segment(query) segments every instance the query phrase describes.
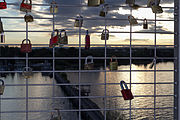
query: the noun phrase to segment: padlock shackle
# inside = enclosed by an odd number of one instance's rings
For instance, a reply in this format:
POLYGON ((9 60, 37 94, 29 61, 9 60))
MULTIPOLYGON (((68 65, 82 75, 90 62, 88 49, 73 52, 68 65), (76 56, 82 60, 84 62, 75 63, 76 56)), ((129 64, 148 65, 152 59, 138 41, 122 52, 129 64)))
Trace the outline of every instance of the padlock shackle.
POLYGON ((31 44, 31 41, 28 39, 24 39, 22 42, 23 45, 26 40, 30 43, 28 44, 31 44))
POLYGON ((127 84, 125 83, 125 81, 122 80, 122 81, 120 81, 120 85, 122 90, 124 90, 124 86, 125 86, 126 89, 128 89, 128 87, 127 84), (123 85, 124 85, 124 86, 123 85))
POLYGON ((66 35, 66 30, 64 29, 63 28, 60 32, 60 38, 63 32, 64 32, 65 37, 66 35))
POLYGON ((88 64, 87 60, 90 59, 91 59, 91 62, 88 63, 94 63, 93 60, 93 56, 87 56, 85 60, 85 64, 88 64))
POLYGON ((146 17, 143 21, 144 24, 147 24, 147 20, 146 17))
POLYGON ((104 29, 102 32, 102 33, 106 34, 104 33, 109 34, 109 30, 108 29, 104 29))
POLYGON ((4 84, 4 82, 1 78, 0 80, 2 83, 3 86, 4 84))
MULTIPOLYGON (((31 5, 32 5, 32 0, 29 0, 31 5)), ((25 0, 23 0, 22 3, 25 3, 25 0)))
POLYGON ((117 58, 114 54, 111 58, 111 63, 113 60, 114 58, 117 63, 117 58))
POLYGON ((129 15, 128 17, 129 21, 131 19, 136 19, 131 15, 129 15))
POLYGON ((57 32, 56 37, 59 33, 59 30, 57 29, 56 29, 51 33, 51 37, 53 37, 56 31, 56 34, 57 32))
POLYGON ((25 72, 32 72, 32 68, 28 67, 24 67, 22 71, 25 72))

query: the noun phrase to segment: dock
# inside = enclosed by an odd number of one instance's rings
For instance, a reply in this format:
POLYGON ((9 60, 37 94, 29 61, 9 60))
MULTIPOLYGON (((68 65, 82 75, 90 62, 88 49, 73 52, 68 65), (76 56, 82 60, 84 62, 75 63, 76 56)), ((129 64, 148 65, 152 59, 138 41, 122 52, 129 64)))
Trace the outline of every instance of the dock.
MULTIPOLYGON (((82 111, 81 114, 82 119, 87 120, 103 120, 104 118, 104 117, 101 111, 91 111, 87 110, 89 111, 82 111)), ((81 109, 100 109, 98 105, 88 98, 81 98, 81 109)), ((64 92, 67 96, 79 96, 79 90, 77 88, 67 85, 62 85, 61 87, 64 92)), ((57 83, 61 84, 65 83, 69 83, 69 81, 64 79, 57 73, 55 73, 55 79, 57 82, 57 83)), ((73 99, 70 99, 71 103, 72 101, 73 107, 75 107, 77 109, 79 109, 79 99, 77 98, 73 99)), ((85 96, 85 94, 83 93, 80 94, 83 96, 85 96)))

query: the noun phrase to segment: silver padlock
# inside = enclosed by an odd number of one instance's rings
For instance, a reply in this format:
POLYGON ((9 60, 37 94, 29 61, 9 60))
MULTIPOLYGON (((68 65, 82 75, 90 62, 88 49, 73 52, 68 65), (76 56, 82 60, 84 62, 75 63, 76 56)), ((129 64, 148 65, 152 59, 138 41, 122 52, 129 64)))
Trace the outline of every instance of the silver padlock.
POLYGON ((56 118, 52 112, 51 114, 51 119, 49 120, 61 120, 61 118, 60 114, 59 109, 56 108, 55 110, 57 110, 57 115, 56 118))
POLYGON ((22 75, 26 78, 31 78, 33 75, 32 68, 28 67, 24 67, 23 70, 23 71, 22 75))
POLYGON ((75 20, 74 27, 82 27, 83 21, 83 17, 79 15, 80 16, 77 16, 75 20))
POLYGON ((94 69, 94 65, 93 58, 92 56, 87 56, 85 60, 84 69, 86 70, 90 70, 94 69), (92 61, 88 62, 88 60, 89 59, 92 61))
POLYGON ((0 88, 0 95, 3 95, 5 87, 4 82, 1 78, 0 80, 1 83, 0 88))

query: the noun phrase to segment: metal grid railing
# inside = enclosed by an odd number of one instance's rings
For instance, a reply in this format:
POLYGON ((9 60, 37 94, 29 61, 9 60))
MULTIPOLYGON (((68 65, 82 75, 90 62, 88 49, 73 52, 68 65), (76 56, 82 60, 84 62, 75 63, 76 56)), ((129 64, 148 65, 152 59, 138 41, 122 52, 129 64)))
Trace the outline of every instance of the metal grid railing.
MULTIPOLYGON (((130 25, 130 32, 124 32, 114 31, 109 33, 129 33, 129 45, 117 44, 107 44, 107 40, 104 41, 104 44, 91 44, 91 46, 97 47, 99 46, 104 47, 104 56, 98 57, 94 57, 94 60, 104 60, 104 69, 98 70, 82 70, 82 62, 85 58, 82 54, 82 49, 84 45, 82 42, 82 36, 85 32, 80 26, 78 31, 79 35, 79 44, 73 44, 63 45, 66 47, 79 47, 78 52, 79 52, 77 57, 60 57, 56 56, 55 52, 58 47, 52 48, 52 57, 30 57, 28 53, 23 57, 18 56, 16 57, 5 56, 0 57, 0 60, 25 60, 25 66, 29 68, 29 60, 52 60, 52 70, 33 70, 33 73, 40 73, 38 72, 47 73, 52 73, 52 78, 53 80, 49 83, 42 84, 36 83, 29 83, 29 79, 26 79, 25 83, 20 84, 16 84, 10 83, 5 84, 6 87, 25 87, 25 97, 6 97, 2 96, 1 99, 2 105, 4 101, 16 101, 25 100, 25 110, 6 110, 1 109, 2 116, 5 114, 9 115, 15 113, 25 113, 25 118, 21 118, 26 120, 33 119, 29 117, 29 114, 34 113, 47 113, 54 112, 53 107, 57 105, 54 105, 52 108, 44 110, 45 109, 33 110, 29 109, 31 100, 39 100, 37 101, 46 100, 52 100, 52 103, 56 103, 58 99, 78 99, 78 108, 74 109, 72 108, 66 109, 60 108, 60 112, 77 112, 77 119, 80 120, 82 119, 82 112, 95 111, 101 111, 105 120, 109 119, 108 114, 109 111, 129 111, 129 115, 127 119, 133 119, 134 115, 132 113, 136 110, 153 110, 153 119, 157 119, 157 110, 166 110, 168 109, 173 110, 173 114, 170 118, 178 119, 178 112, 177 108, 178 104, 178 75, 178 62, 179 58, 178 51, 179 46, 178 35, 178 25, 179 21, 178 14, 179 12, 177 7, 179 2, 176 0, 174 2, 175 7, 162 7, 173 9, 175 14, 174 19, 166 20, 162 19, 157 19, 155 13, 155 19, 148 19, 148 21, 154 22, 154 31, 150 32, 141 32, 133 31, 133 26, 130 25), (108 91, 108 87, 114 85, 120 86, 118 82, 109 82, 109 73, 123 73, 129 73, 129 79, 128 84, 131 90, 133 85, 154 85, 153 94, 140 95, 138 94, 133 96, 136 98, 153 98, 153 106, 149 107, 133 107, 133 101, 122 103, 129 105, 125 107, 115 107, 117 106, 108 107, 108 99, 122 99, 122 95, 109 95, 108 91), (129 60, 129 69, 123 69, 112 71, 106 69, 108 66, 106 62, 112 58, 107 55, 108 48, 113 46, 114 47, 129 47, 129 57, 117 57, 118 60, 129 60), (154 34, 154 45, 133 45, 132 42, 133 37, 133 33, 154 34), (34 86, 38 87, 51 86, 52 88, 52 95, 50 98, 49 96, 35 97, 29 96, 29 87, 34 87, 34 86), (78 60, 78 70, 56 70, 56 60, 73 60, 78 60), (78 96, 56 96, 56 86, 78 86, 78 96), (154 57, 136 57, 132 56, 132 47, 154 47, 154 57), (55 79, 56 73, 77 73, 78 78, 78 82, 62 83, 56 83, 55 79), (104 89, 102 95, 98 95, 82 96, 81 93, 82 89, 80 87, 84 85, 98 86, 104 86, 104 89), (133 65, 132 60, 142 60, 154 60, 154 69, 141 70, 137 70, 132 68, 133 65), (82 73, 104 73, 103 82, 98 83, 98 82, 93 83, 89 82, 84 82, 82 78, 82 73), (174 34, 174 45, 157 45, 156 40, 157 34, 174 34), (99 98, 102 99, 103 107, 90 109, 86 108, 82 108, 82 99, 86 98, 94 100, 99 98), (156 31, 157 26, 156 21, 174 21, 174 32, 162 32, 156 31), (137 73, 142 72, 153 73, 153 82, 133 82, 133 73, 137 73), (174 57, 157 57, 157 47, 170 47, 174 48, 174 57), (174 61, 174 69, 157 69, 157 65, 156 61, 161 59, 172 60, 174 61), (173 81, 169 82, 161 82, 157 81, 157 76, 158 72, 170 72, 174 73, 174 77, 173 81), (157 85, 172 85, 174 88, 174 93, 170 94, 157 94, 157 85), (157 99, 165 97, 170 97, 174 99, 173 106, 167 107, 160 106, 162 107, 157 106, 157 99)), ((5 30, 5 33, 12 32, 25 32, 27 40, 29 36, 28 33, 33 32, 53 32, 45 30, 40 31, 30 30, 28 28, 28 23, 26 23, 26 30, 5 30)), ((127 19, 108 18, 106 17, 104 18, 82 18, 85 20, 104 20, 104 28, 106 29, 108 20, 114 20, 127 21, 127 19)), ((53 13, 51 18, 46 18, 36 17, 33 19, 48 19, 52 20, 52 30, 54 30, 56 25, 55 20, 55 14, 53 13)), ((22 70, 13 70, 9 71, 5 70, 2 70, 1 73, 22 73, 22 70)), ((86 7, 86 5, 78 4, 80 5, 59 5, 59 7, 86 7)), ((23 19, 23 17, 6 17, 2 15, 2 20, 11 19, 23 19)), ((0 44, 0 46, 8 45, 9 46, 18 46, 21 44, 0 44)), ((32 4, 35 6, 50 6, 50 4, 32 4)), ((20 5, 15 3, 14 3, 8 3, 8 7, 20 5)), ((39 46, 47 46, 47 44, 33 44, 34 47, 39 46)), ((114 4, 110 7, 121 7, 130 8, 126 6, 115 5, 114 4)), ((76 18, 70 17, 65 17, 63 18, 74 19, 76 18)), ((90 33, 102 33, 98 32, 90 31, 90 33)), ((67 31, 73 33, 78 33, 75 31, 67 31)), ((130 14, 133 14, 131 8, 130 10, 130 14)), ((142 21, 144 19, 137 19, 138 21, 142 21)), ((63 120, 67 118, 62 117, 63 120)), ((5 119, 7 117, 2 117, 5 119)), ((82 3, 82 0, 79 2, 82 3)), ((79 13, 82 14, 82 11, 79 13)), ((45 119, 49 119, 49 117, 45 119)))

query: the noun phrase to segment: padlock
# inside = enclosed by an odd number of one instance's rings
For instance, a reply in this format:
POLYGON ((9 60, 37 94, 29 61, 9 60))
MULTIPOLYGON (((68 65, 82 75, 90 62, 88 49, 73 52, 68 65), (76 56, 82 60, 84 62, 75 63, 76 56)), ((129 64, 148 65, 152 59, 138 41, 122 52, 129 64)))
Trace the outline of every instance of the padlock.
POLYGON ((99 16, 104 17, 106 16, 108 12, 108 7, 109 9, 108 4, 106 4, 102 5, 102 8, 101 8, 99 16))
POLYGON ((104 4, 106 2, 104 0, 100 0, 100 4, 104 4))
POLYGON ((128 18, 130 25, 133 25, 138 24, 137 20, 131 15, 129 15, 128 18))
POLYGON ((57 115, 56 118, 52 112, 51 114, 51 119, 49 120, 61 120, 61 118, 60 114, 59 109, 56 108, 55 110, 57 110, 57 115))
POLYGON ((59 38, 59 42, 57 43, 62 44, 68 44, 68 37, 65 30, 63 28, 60 32, 59 38))
POLYGON ((7 8, 7 4, 5 0, 2 0, 5 2, 0 2, 0 9, 6 9, 7 8))
POLYGON ((50 12, 51 13, 53 13, 53 9, 54 9, 54 13, 57 13, 58 11, 58 6, 56 2, 54 0, 52 3, 51 1, 50 12))
POLYGON ((94 65, 93 58, 92 56, 87 56, 85 60, 84 69, 86 70, 90 70, 94 69, 94 65), (89 59, 92 61, 88 62, 88 60, 89 59))
POLYGON ((75 20, 74 27, 82 27, 83 21, 83 17, 81 16, 77 16, 75 20))
POLYGON ((148 0, 147 7, 152 7, 154 5, 158 5, 159 7, 160 1, 161 0, 155 0, 157 1, 153 0, 148 0), (155 2, 156 2, 156 3, 155 4, 155 2))
POLYGON ((22 42, 21 47, 21 52, 26 53, 32 52, 32 45, 30 40, 28 39, 26 40, 25 38, 22 42), (23 43, 26 42, 27 41, 27 43, 23 43))
POLYGON ((49 48, 52 48, 56 46, 57 44, 58 46, 59 36, 59 30, 55 29, 57 30, 55 30, 51 33, 51 37, 49 45, 49 48), (55 35, 55 33, 56 33, 56 34, 55 35))
POLYGON ((85 42, 85 49, 89 49, 90 47, 90 35, 88 34, 88 30, 86 31, 85 42))
POLYGON ((154 5, 150 8, 152 8, 152 12, 155 13, 163 13, 163 11, 162 7, 157 5, 154 5))
POLYGON ((107 29, 105 30, 103 30, 101 36, 101 40, 108 40, 109 38, 109 30, 107 29))
POLYGON ((0 80, 1 81, 0 90, 0 95, 3 95, 5 87, 4 82, 1 78, 0 80))
POLYGON ((29 3, 25 3, 25 0, 23 0, 20 6, 20 11, 27 12, 31 12, 32 6, 32 0, 28 0, 31 2, 29 3))
POLYGON ((124 100, 132 100, 134 97, 130 89, 129 90, 127 84, 124 81, 120 81, 120 85, 122 90, 121 90, 122 96, 123 96, 124 100), (124 89, 124 86, 125 86, 126 89, 124 89), (124 86, 123 85, 124 85, 124 86))
POLYGON ((111 58, 110 65, 110 70, 112 71, 113 70, 117 70, 118 68, 118 62, 116 56, 112 56, 111 58), (114 58, 114 62, 113 60, 114 58))
POLYGON ((148 29, 148 25, 146 17, 143 21, 143 29, 148 29))
POLYGON ((25 22, 33 22, 34 20, 33 21, 33 16, 32 16, 28 14, 27 13, 24 17, 25 22))
POLYGON ((99 6, 100 4, 100 0, 88 0, 88 6, 99 6))
POLYGON ((5 36, 4 32, 2 32, 0 33, 1 35, 1 43, 5 43, 5 36))
POLYGON ((135 0, 126 0, 126 4, 133 5, 135 2, 135 0))
POLYGON ((28 67, 24 67, 23 70, 22 74, 24 77, 25 78, 31 78, 33 75, 32 68, 28 67))
POLYGON ((0 17, 0 33, 4 32, 3 25, 3 24, 0 17))

